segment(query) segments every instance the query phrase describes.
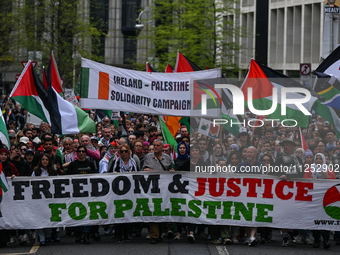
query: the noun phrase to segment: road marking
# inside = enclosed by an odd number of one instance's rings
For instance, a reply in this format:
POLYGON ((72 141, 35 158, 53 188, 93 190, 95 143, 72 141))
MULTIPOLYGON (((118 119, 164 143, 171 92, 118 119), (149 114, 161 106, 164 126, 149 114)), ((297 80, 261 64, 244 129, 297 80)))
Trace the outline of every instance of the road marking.
POLYGON ((225 246, 216 246, 217 252, 218 250, 219 255, 230 255, 228 251, 225 246))
POLYGON ((19 253, 0 253, 0 255, 20 255, 31 254, 35 254, 39 248, 40 247, 40 243, 38 242, 34 244, 29 252, 19 253))
POLYGON ((29 253, 29 254, 33 254, 36 253, 40 246, 40 243, 38 242, 34 244, 29 253))

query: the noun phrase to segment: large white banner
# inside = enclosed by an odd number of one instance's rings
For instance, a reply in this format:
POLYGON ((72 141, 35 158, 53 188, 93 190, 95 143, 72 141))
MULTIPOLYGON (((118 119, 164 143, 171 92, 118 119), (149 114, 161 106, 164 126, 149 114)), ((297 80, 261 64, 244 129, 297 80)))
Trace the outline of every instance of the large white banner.
POLYGON ((147 72, 124 69, 106 65, 82 58, 81 84, 80 103, 80 107, 94 109, 122 110, 130 112, 149 113, 163 115, 186 116, 190 116, 190 111, 192 107, 190 90, 193 88, 192 81, 196 80, 221 77, 221 69, 215 69, 183 73, 159 73, 155 72, 151 73, 147 72))
POLYGON ((58 227, 135 222, 185 222, 199 224, 210 224, 300 229, 317 229, 340 230, 340 190, 339 180, 315 180, 299 179, 286 181, 266 175, 222 173, 214 174, 187 172, 139 172, 124 174, 115 173, 50 177, 16 177, 12 180, 8 179, 10 186, 10 190, 3 194, 1 205, 0 227, 4 229, 36 229, 50 227, 58 227))

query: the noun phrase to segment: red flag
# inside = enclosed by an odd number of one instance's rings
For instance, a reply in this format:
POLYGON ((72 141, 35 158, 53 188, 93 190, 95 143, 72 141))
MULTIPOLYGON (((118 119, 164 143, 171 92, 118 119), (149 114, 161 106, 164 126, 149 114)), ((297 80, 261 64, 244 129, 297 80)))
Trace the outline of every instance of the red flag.
POLYGON ((146 72, 158 72, 153 68, 152 67, 147 61, 146 64, 146 72))
POLYGON ((57 66, 54 56, 52 51, 49 66, 47 72, 47 80, 58 94, 60 94, 62 93, 62 89, 60 81, 61 81, 57 66))
POLYGON ((307 144, 301 130, 301 128, 299 128, 299 131, 301 142, 302 147, 305 152, 308 148, 307 144))
POLYGON ((182 54, 178 51, 176 63, 175 72, 190 72, 203 70, 200 68, 190 60, 187 58, 182 54))
POLYGON ((174 71, 172 67, 168 62, 165 70, 165 73, 174 73, 174 71))

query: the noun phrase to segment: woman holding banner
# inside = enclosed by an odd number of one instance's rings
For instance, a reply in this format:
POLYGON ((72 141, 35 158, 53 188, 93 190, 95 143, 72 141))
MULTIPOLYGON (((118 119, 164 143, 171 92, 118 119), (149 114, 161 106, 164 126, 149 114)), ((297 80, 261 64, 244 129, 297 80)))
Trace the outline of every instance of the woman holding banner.
MULTIPOLYGON (((131 156, 130 147, 126 144, 124 144, 120 147, 119 152, 119 156, 115 161, 113 165, 113 172, 117 173, 136 172, 137 172, 137 165, 135 161, 131 156)), ((123 224, 115 224, 115 229, 118 243, 122 243, 122 242, 131 240, 131 239, 128 232, 130 231, 132 232, 133 227, 133 223, 125 223, 123 224)))
MULTIPOLYGON (((314 158, 314 163, 311 168, 307 169, 304 178, 319 179, 336 179, 334 172, 330 169, 326 163, 325 157, 323 153, 317 153, 314 158)), ((330 231, 326 230, 312 230, 312 231, 314 238, 313 248, 319 248, 320 246, 320 238, 322 234, 323 240, 323 248, 325 249, 329 249, 330 247, 329 239, 330 237, 330 231)))
MULTIPOLYGON (((55 173, 51 159, 47 153, 43 153, 40 158, 38 165, 34 170, 32 174, 33 178, 35 176, 51 176, 55 175, 55 173)), ((51 230, 50 228, 46 228, 44 229, 37 229, 36 232, 36 242, 40 241, 40 245, 43 246, 50 241, 51 235, 51 230)))

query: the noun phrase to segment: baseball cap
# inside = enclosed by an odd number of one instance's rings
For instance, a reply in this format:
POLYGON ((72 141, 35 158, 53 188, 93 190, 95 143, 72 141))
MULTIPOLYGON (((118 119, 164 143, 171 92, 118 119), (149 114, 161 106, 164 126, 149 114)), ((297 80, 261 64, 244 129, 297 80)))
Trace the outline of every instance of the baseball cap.
POLYGON ((247 129, 245 127, 241 127, 239 130, 239 134, 244 133, 248 133, 247 129))
POLYGON ((29 142, 29 138, 27 137, 21 137, 19 141, 19 143, 23 143, 28 144, 29 142))
POLYGON ((29 154, 30 153, 34 155, 35 153, 32 149, 28 149, 27 151, 26 149, 25 155, 29 154))

